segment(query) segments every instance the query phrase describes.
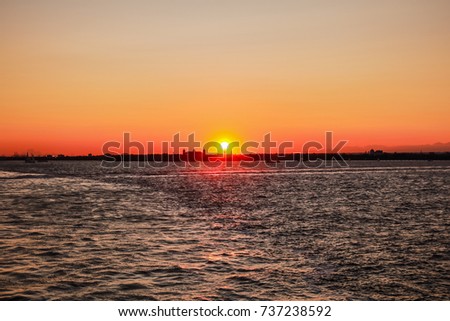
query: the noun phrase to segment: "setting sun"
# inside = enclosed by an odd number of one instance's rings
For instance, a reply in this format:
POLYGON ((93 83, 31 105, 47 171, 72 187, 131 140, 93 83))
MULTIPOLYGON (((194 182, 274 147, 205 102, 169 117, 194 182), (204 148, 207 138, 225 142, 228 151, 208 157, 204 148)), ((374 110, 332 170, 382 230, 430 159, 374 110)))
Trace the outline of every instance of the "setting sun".
POLYGON ((226 151, 229 145, 229 143, 224 141, 225 142, 221 142, 220 144, 224 152, 225 151, 226 151))

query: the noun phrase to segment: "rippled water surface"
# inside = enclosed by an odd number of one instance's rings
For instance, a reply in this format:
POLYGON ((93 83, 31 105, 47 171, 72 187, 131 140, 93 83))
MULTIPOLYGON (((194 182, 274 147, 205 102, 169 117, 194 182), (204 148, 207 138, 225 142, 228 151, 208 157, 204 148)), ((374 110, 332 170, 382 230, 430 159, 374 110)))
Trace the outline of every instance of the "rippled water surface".
POLYGON ((156 168, 104 169, 95 161, 56 161, 47 163, 0 162, 0 299, 105 300, 253 300, 346 300, 450 300, 450 162, 351 162, 350 168, 311 169, 258 168, 254 169, 156 168))

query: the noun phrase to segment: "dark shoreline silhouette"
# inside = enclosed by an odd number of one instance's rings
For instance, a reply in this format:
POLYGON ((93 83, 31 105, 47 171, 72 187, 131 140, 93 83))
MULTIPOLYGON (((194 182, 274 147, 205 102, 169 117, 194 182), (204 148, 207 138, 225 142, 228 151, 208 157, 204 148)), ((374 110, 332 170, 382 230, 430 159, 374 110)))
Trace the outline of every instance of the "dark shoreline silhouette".
MULTIPOLYGON (((213 161, 218 159, 225 160, 236 160, 276 162, 289 161, 302 161, 327 160, 333 159, 340 160, 426 160, 430 161, 435 160, 450 160, 450 152, 405 153, 388 152, 376 151, 377 152, 332 154, 318 153, 304 154, 300 153, 280 154, 247 154, 243 155, 239 154, 227 155, 226 156, 211 154, 206 155, 196 151, 195 157, 184 158, 182 154, 147 154, 143 155, 133 154, 107 155, 88 155, 68 156, 64 155, 52 156, 34 156, 34 159, 39 162, 66 160, 74 160, 78 161, 87 160, 107 160, 111 161, 114 159, 118 161, 122 160, 131 161, 213 161)), ((23 161, 27 160, 27 155, 22 156, 0 156, 0 161, 10 161, 12 160, 23 161)))

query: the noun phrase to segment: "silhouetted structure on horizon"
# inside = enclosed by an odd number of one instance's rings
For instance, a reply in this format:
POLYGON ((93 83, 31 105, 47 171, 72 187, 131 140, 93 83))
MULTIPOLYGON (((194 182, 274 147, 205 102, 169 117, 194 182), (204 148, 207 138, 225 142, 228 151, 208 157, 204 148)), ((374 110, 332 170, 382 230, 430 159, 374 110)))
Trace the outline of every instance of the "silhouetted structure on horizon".
POLYGON ((208 159, 208 157, 204 149, 202 150, 204 151, 198 151, 194 150, 190 151, 183 150, 183 154, 180 155, 180 160, 183 161, 191 161, 189 162, 196 161, 207 161, 208 159))
POLYGON ((375 157, 379 156, 383 154, 383 150, 376 150, 372 149, 369 151, 369 155, 373 157, 375 157))
POLYGON ((36 161, 33 154, 32 156, 31 154, 31 157, 29 157, 29 154, 28 151, 25 159, 25 163, 36 163, 36 161))

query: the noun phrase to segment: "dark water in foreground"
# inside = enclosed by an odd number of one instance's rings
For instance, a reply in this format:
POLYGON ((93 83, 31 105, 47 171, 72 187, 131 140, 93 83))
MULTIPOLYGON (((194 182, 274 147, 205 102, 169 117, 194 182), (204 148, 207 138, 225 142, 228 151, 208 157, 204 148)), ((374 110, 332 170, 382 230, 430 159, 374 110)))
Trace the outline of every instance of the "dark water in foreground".
POLYGON ((220 300, 258 299, 263 300, 345 300, 450 300, 450 162, 352 162, 348 169, 294 170, 261 168, 252 170, 162 169, 102 169, 99 162, 58 161, 38 164, 27 164, 20 162, 0 162, 0 299, 115 300, 201 300, 205 299, 220 300))

